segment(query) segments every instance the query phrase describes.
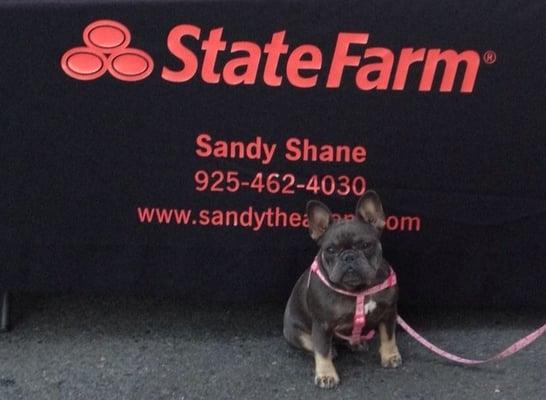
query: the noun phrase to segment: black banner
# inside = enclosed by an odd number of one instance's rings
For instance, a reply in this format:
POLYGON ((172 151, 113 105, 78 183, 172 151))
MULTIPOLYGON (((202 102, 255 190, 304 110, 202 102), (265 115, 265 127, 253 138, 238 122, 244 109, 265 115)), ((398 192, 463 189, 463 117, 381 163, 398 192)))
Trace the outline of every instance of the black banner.
POLYGON ((391 1, 269 2, 238 1, 102 3, 68 1, 20 2, 0 4, 2 123, 0 132, 2 224, 0 232, 0 287, 16 290, 175 293, 192 298, 225 301, 285 300, 299 274, 310 265, 317 247, 306 232, 305 202, 318 197, 342 218, 353 213, 357 199, 367 188, 379 192, 388 216, 383 241, 384 254, 398 273, 403 305, 545 306, 546 246, 545 79, 544 26, 546 7, 542 2, 391 1))

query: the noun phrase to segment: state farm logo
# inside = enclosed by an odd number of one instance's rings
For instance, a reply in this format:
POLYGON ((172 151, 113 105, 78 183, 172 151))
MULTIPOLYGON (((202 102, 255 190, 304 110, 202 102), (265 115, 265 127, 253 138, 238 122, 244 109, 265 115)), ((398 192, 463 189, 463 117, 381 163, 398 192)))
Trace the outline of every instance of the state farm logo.
MULTIPOLYGON (((495 63, 497 56, 493 50, 487 50, 482 56, 477 50, 467 49, 412 47, 394 48, 379 46, 371 40, 372 34, 365 32, 339 32, 330 53, 311 43, 290 43, 286 30, 273 32, 268 42, 260 43, 250 40, 231 40, 222 26, 207 31, 196 25, 182 24, 173 27, 167 35, 166 50, 171 58, 161 69, 160 77, 167 82, 181 84, 197 79, 207 84, 242 85, 259 85, 271 87, 290 86, 300 89, 323 87, 331 89, 352 86, 362 91, 393 91, 446 92, 473 93, 482 63, 488 65, 495 63)), ((83 40, 86 46, 73 48, 62 55, 61 66, 69 76, 79 80, 93 80, 101 76, 108 70, 113 77, 123 81, 139 81, 149 76, 154 68, 153 59, 144 51, 127 47, 131 38, 129 30, 119 22, 101 19, 88 25, 83 32, 83 40)))
POLYGON ((145 52, 141 50, 127 47, 131 40, 131 35, 128 29, 121 23, 109 20, 99 20, 88 25, 83 31, 83 40, 86 46, 73 48, 64 53, 61 59, 61 66, 67 75, 77 80, 94 80, 104 75, 107 71, 114 77, 123 81, 137 81, 145 79, 153 70, 154 64, 152 58, 145 52))

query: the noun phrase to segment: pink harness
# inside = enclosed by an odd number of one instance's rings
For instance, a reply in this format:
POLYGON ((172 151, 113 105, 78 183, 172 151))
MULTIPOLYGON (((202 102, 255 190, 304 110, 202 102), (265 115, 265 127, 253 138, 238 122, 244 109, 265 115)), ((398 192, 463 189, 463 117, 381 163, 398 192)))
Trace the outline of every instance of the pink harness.
POLYGON ((396 275, 391 268, 389 277, 382 283, 366 290, 359 292, 352 292, 343 290, 335 287, 329 282, 321 271, 317 260, 315 259, 311 266, 309 276, 308 287, 310 283, 311 273, 315 273, 326 286, 338 293, 348 296, 355 297, 355 310, 353 318, 353 323, 351 336, 342 335, 342 334, 336 331, 335 335, 345 340, 348 340, 351 345, 357 345, 369 340, 374 336, 375 332, 374 330, 369 331, 365 336, 362 332, 366 324, 365 301, 365 297, 377 293, 393 286, 397 283, 396 275))
MULTIPOLYGON (((366 320, 364 303, 365 297, 379 292, 387 288, 394 286, 397 282, 396 276, 392 268, 389 276, 383 283, 361 292, 356 293, 347 291, 334 287, 326 278, 320 270, 317 260, 315 259, 310 270, 308 282, 309 287, 311 277, 311 273, 315 273, 326 286, 338 293, 356 298, 355 303, 355 311, 351 336, 346 336, 336 332, 334 333, 339 337, 349 341, 351 345, 359 344, 366 340, 370 340, 374 335, 375 331, 371 330, 367 335, 362 335, 362 331, 365 326, 366 320)), ((486 363, 503 359, 521 350, 531 344, 541 336, 546 333, 546 323, 536 330, 513 344, 501 352, 491 357, 484 360, 467 359, 448 352, 436 346, 428 341, 414 330, 398 315, 397 322, 406 332, 427 349, 451 361, 469 365, 486 363)))

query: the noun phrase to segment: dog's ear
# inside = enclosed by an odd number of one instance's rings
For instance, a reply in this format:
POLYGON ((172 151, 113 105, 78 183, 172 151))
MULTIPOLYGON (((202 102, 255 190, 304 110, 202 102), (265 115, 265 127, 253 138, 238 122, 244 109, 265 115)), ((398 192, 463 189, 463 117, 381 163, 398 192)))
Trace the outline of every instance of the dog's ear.
POLYGON ((359 219, 376 227, 381 234, 385 225, 385 215, 381 201, 378 195, 375 191, 370 190, 365 192, 363 196, 359 200, 356 209, 356 215, 359 219))
POLYGON ((314 240, 318 240, 326 231, 332 222, 333 220, 331 213, 327 206, 321 202, 316 200, 312 200, 307 203, 306 210, 309 222, 309 229, 310 235, 314 240))

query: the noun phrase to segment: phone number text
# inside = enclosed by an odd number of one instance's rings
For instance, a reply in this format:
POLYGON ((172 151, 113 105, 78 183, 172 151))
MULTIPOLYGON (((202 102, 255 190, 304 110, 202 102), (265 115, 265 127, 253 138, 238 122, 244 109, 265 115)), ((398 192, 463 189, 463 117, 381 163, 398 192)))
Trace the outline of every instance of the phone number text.
POLYGON ((298 181, 295 175, 291 173, 286 173, 282 174, 273 172, 269 173, 258 172, 248 180, 241 178, 238 171, 227 171, 217 170, 210 172, 203 170, 199 170, 194 174, 195 190, 202 192, 206 191, 215 192, 237 192, 242 189, 254 190, 260 193, 265 193, 289 195, 294 194, 298 191, 306 191, 315 194, 346 196, 352 194, 360 197, 366 191, 366 179, 362 176, 358 176, 350 177, 346 175, 333 176, 329 174, 323 175, 313 175, 304 181, 298 181))

